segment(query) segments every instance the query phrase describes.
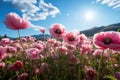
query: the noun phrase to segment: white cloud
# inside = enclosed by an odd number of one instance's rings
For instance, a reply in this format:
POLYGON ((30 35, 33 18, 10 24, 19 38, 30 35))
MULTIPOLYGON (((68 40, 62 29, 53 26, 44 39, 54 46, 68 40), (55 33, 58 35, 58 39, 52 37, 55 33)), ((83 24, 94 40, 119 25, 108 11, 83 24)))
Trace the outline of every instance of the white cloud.
POLYGON ((39 30, 43 28, 42 26, 38 26, 38 25, 31 24, 30 28, 32 28, 34 30, 39 30))
MULTIPOLYGON (((2 0, 5 2, 10 2, 14 7, 22 12, 23 19, 24 18, 28 20, 36 21, 41 20, 47 20, 45 19, 49 16, 54 17, 56 16, 56 14, 60 13, 59 9, 51 4, 52 3, 48 3, 48 4, 43 1, 45 0, 39 0, 41 1, 35 0, 2 0)), ((39 26, 33 25, 31 22, 31 28, 35 30, 39 30, 43 27, 39 26)))
POLYGON ((100 2, 102 0, 96 0, 96 2, 100 2))
POLYGON ((43 1, 45 0, 41 0, 39 3, 39 8, 38 6, 39 10, 35 12, 25 12, 23 15, 23 17, 29 20, 35 20, 33 21, 43 20, 47 20, 45 19, 49 16, 54 17, 56 16, 56 14, 60 13, 59 9, 51 4, 52 3, 48 3, 48 4, 43 1))
POLYGON ((117 5, 112 8, 120 8, 120 4, 117 5))
POLYGON ((96 2, 100 2, 102 4, 106 4, 110 7, 115 8, 120 8, 120 0, 96 0, 96 2))
POLYGON ((11 2, 12 5, 23 13, 23 18, 27 18, 25 19, 36 21, 41 20, 45 20, 48 16, 55 17, 56 15, 56 14, 60 13, 59 9, 51 4, 52 3, 48 3, 48 4, 43 1, 45 0, 40 0, 39 3, 40 4, 36 4, 38 3, 38 0, 2 0, 6 2, 11 2))
POLYGON ((48 4, 43 1, 45 0, 41 0, 39 4, 39 8, 42 10, 44 10, 42 11, 46 13, 47 11, 48 15, 49 15, 53 17, 56 17, 54 16, 58 13, 60 13, 59 9, 51 4, 52 3, 48 3, 48 4))

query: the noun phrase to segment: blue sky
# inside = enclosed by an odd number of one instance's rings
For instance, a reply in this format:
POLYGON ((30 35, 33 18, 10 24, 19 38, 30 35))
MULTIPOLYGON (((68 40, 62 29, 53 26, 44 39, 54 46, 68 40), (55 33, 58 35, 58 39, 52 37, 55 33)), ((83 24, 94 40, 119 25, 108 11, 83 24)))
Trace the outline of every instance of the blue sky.
POLYGON ((7 36, 13 37, 17 37, 17 31, 8 29, 4 24, 3 22, 5 19, 5 15, 11 12, 15 12, 16 13, 20 16, 24 18, 27 18, 32 24, 30 27, 30 28, 24 30, 20 30, 21 36, 24 36, 38 34, 42 33, 38 30, 34 30, 36 29, 39 29, 41 26, 46 28, 47 30, 46 34, 47 32, 49 35, 49 29, 52 23, 59 23, 63 24, 66 28, 67 31, 71 31, 75 29, 79 31, 80 31, 92 28, 93 27, 105 26, 110 24, 119 23, 120 23, 120 0, 0 0, 0 35, 4 35, 7 34, 7 36))

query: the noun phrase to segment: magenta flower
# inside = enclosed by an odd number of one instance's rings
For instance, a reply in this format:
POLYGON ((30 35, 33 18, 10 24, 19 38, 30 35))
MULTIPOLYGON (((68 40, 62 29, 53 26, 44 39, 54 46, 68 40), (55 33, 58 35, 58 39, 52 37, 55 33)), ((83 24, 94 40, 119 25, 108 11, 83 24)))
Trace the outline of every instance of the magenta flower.
POLYGON ((38 54, 42 51, 36 48, 31 48, 26 51, 28 58, 33 59, 40 59, 40 55, 38 54))
POLYGON ((16 13, 10 12, 12 13, 10 13, 6 16, 6 20, 4 22, 7 27, 14 30, 25 29, 29 27, 30 23, 30 22, 24 19, 19 17, 16 13))
POLYGON ((79 37, 76 33, 72 32, 70 32, 66 33, 66 35, 64 37, 64 41, 65 41, 70 44, 75 45, 77 45, 79 41, 79 37))
POLYGON ((22 69, 23 65, 24 64, 20 61, 16 61, 13 65, 13 69, 15 70, 19 70, 22 69))
POLYGON ((57 24, 52 24, 51 28, 49 30, 51 35, 56 38, 62 38, 65 34, 66 33, 65 28, 62 24, 59 24, 55 23, 57 24))
POLYGON ((117 80, 120 80, 120 72, 115 72, 114 75, 117 80))
POLYGON ((106 49, 107 48, 115 50, 120 50, 120 33, 118 32, 110 31, 106 31, 108 32, 101 32, 94 35, 93 39, 93 43, 94 43, 96 47, 106 49))

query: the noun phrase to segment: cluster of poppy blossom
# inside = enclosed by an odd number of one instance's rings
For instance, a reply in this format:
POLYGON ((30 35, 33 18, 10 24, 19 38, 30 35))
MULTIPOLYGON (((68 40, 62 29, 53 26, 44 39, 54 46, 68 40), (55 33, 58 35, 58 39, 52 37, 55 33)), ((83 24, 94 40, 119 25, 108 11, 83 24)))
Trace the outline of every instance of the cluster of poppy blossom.
MULTIPOLYGON (((83 34, 78 33, 80 32, 72 31, 70 32, 66 31, 65 26, 61 24, 55 23, 54 25, 53 23, 49 29, 50 33, 53 38, 49 38, 45 40, 38 40, 34 37, 29 36, 22 38, 19 39, 21 40, 11 40, 8 38, 4 38, 0 40, 0 71, 1 69, 0 75, 0 79, 9 80, 61 80, 111 80, 120 80, 120 51, 119 53, 120 47, 120 34, 119 32, 111 31, 96 33, 93 37, 89 38, 83 34)), ((6 16, 6 18, 4 22, 6 26, 7 27, 14 30, 26 29, 30 26, 30 22, 20 17, 15 13, 11 13, 6 16)), ((39 30, 44 34, 46 31, 45 27, 39 30)))

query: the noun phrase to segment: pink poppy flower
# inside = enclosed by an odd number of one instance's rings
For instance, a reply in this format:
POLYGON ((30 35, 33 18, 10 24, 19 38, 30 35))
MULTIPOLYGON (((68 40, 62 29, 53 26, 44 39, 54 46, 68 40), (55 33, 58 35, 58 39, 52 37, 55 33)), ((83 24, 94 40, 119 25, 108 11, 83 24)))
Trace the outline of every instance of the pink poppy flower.
POLYGON ((76 50, 76 46, 74 45, 70 45, 69 44, 68 49, 70 52, 74 52, 76 50))
POLYGON ((20 61, 16 61, 13 65, 13 69, 15 70, 19 70, 22 69, 23 65, 24 64, 20 61))
POLYGON ((79 51, 80 55, 85 55, 89 52, 83 49, 80 49, 80 53, 79 51))
POLYGON ((34 74, 36 74, 36 75, 40 74, 40 69, 39 68, 35 68, 34 70, 34 74))
POLYGON ((80 40, 83 41, 83 40, 87 40, 87 36, 85 34, 81 34, 80 36, 80 40))
POLYGON ((23 42, 27 42, 27 39, 25 38, 21 38, 22 43, 23 42))
POLYGON ((65 34, 67 35, 64 36, 64 41, 65 41, 70 44, 75 45, 77 45, 79 41, 79 38, 77 34, 73 32, 69 32, 65 34))
POLYGON ((111 49, 116 50, 120 50, 120 33, 118 32, 110 31, 106 31, 108 32, 101 32, 94 35, 93 39, 93 43, 94 43, 96 47, 104 49, 108 48, 111 49))
POLYGON ((1 46, 5 46, 9 44, 10 44, 10 39, 8 38, 3 38, 2 40, 1 38, 0 44, 1 46))
POLYGON ((7 52, 10 53, 16 53, 17 52, 17 48, 16 47, 8 46, 7 48, 7 52))
POLYGON ((45 33, 46 29, 46 27, 45 29, 44 27, 39 30, 43 33, 45 33))
POLYGON ((32 44, 33 49, 34 48, 37 48, 42 51, 43 49, 43 44, 35 42, 35 43, 32 44))
POLYGON ((6 50, 4 47, 0 46, 0 61, 5 57, 6 53, 5 54, 6 50))
POLYGON ((62 24, 52 24, 51 28, 49 29, 50 33, 53 37, 60 38, 62 38, 65 34, 66 33, 65 28, 62 24))
POLYGON ((19 43, 15 43, 11 45, 17 49, 17 50, 21 50, 22 48, 20 44, 19 43))
POLYGON ((110 56, 110 54, 109 49, 105 49, 104 52, 104 54, 102 49, 97 49, 93 52, 93 56, 98 58, 98 56, 99 58, 102 54, 103 52, 103 56, 105 58, 109 58, 110 56))
POLYGON ((5 21, 4 22, 7 27, 14 30, 25 29, 29 27, 30 23, 30 22, 24 19, 19 17, 16 13, 10 12, 12 13, 9 13, 6 17, 5 21))
POLYGON ((92 51, 92 44, 86 42, 85 44, 85 42, 81 44, 81 48, 87 51, 92 51))
POLYGON ((5 62, 0 62, 0 68, 5 68, 5 62))
POLYGON ((57 49, 60 53, 67 54, 67 47, 63 46, 59 46, 58 48, 57 46, 57 49))
POLYGON ((39 69, 40 69, 40 72, 43 72, 48 70, 49 65, 48 64, 43 62, 42 64, 41 62, 41 65, 39 69))
POLYGON ((96 57, 100 57, 103 52, 103 50, 101 49, 97 49, 93 52, 93 56, 96 57))
POLYGON ((35 42, 36 38, 34 37, 28 36, 26 37, 27 41, 31 42, 35 42))
POLYGON ((28 58, 33 59, 40 59, 40 55, 38 54, 42 51, 36 48, 31 48, 26 51, 28 58))
POLYGON ((69 53, 68 56, 70 63, 71 64, 76 63, 77 62, 77 58, 73 53, 69 53))

